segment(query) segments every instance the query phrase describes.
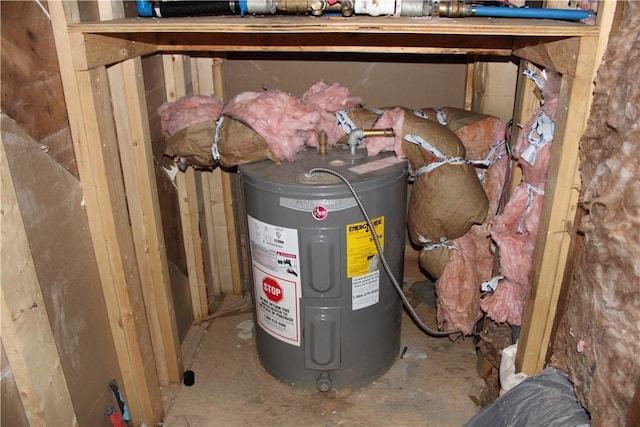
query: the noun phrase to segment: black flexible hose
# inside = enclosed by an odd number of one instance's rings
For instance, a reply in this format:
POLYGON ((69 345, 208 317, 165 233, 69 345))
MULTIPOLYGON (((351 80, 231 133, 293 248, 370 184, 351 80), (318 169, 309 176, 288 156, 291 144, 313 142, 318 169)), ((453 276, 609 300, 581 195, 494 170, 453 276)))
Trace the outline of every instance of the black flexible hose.
POLYGON ((160 1, 155 3, 155 13, 160 17, 185 17, 196 16, 219 15, 235 15, 240 14, 240 8, 236 1, 184 1, 160 1))
POLYGON ((434 337, 444 337, 461 332, 460 330, 440 331, 432 329, 421 320, 409 302, 401 287, 395 278, 389 266, 385 257, 376 232, 374 227, 359 196, 352 185, 349 180, 338 172, 331 169, 321 167, 317 167, 309 170, 307 174, 309 176, 316 172, 323 172, 331 174, 342 180, 348 187, 361 211, 372 235, 382 264, 393 285, 414 322, 426 333, 434 337))

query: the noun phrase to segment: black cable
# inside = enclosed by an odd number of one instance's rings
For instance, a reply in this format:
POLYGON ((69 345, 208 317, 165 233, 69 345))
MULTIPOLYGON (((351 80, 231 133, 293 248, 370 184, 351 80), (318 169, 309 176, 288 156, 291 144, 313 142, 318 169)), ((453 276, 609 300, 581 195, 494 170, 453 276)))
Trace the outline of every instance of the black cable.
POLYGON ((413 321, 427 334, 436 337, 444 337, 461 332, 460 330, 440 331, 432 329, 419 318, 414 309, 409 302, 389 267, 373 225, 360 198, 348 179, 338 172, 331 169, 320 167, 309 169, 308 176, 316 172, 323 172, 331 174, 342 180, 347 186, 352 194, 362 213, 372 235, 382 264, 385 270, 413 321))

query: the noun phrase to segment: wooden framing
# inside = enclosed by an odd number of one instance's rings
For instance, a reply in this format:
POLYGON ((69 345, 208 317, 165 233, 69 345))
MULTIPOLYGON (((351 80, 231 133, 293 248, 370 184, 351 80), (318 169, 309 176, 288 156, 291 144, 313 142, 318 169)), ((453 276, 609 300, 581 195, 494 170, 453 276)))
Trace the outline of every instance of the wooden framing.
POLYGON ((147 108, 145 103, 141 58, 137 57, 112 66, 108 71, 120 154, 132 228, 137 231, 133 236, 147 316, 160 384, 164 386, 181 381, 183 371, 177 326, 173 309, 173 301, 165 246, 159 209, 158 194, 151 148, 147 108))
POLYGON ((81 180, 83 184, 88 219, 114 342, 123 380, 122 389, 134 421, 138 424, 143 422, 153 426, 162 419, 163 409, 158 377, 144 309, 140 279, 129 221, 113 119, 111 113, 108 79, 105 66, 77 72, 72 68, 74 53, 71 47, 71 36, 66 30, 66 22, 78 13, 70 9, 74 3, 51 2, 49 6, 74 145, 81 180))
MULTIPOLYGON (((216 168, 212 171, 206 171, 199 173, 204 201, 203 206, 205 217, 203 232, 206 241, 205 252, 208 256, 207 267, 210 271, 211 286, 215 296, 229 293, 240 293, 239 277, 235 247, 235 230, 233 217, 228 214, 233 209, 229 197, 230 193, 228 177, 220 168, 216 168)), ((192 79, 194 86, 194 93, 206 95, 215 95, 222 101, 224 97, 222 87, 220 83, 220 65, 222 61, 220 58, 199 57, 191 59, 192 79)))
MULTIPOLYGON (((196 181, 196 172, 190 167, 185 173, 178 173, 176 179, 180 208, 180 212, 190 288, 192 305, 193 317, 196 321, 205 317, 208 313, 206 289, 206 276, 204 268, 203 247, 199 221, 196 181)), ((179 55, 163 55, 163 65, 167 98, 170 103, 192 91, 190 85, 187 81, 189 62, 186 57, 179 55)))
MULTIPOLYGON (((162 251, 156 200, 146 187, 152 185, 145 170, 122 180, 122 167, 148 167, 148 156, 138 157, 135 143, 149 145, 143 130, 129 130, 134 137, 132 157, 119 163, 118 145, 124 151, 122 132, 127 123, 144 128, 144 108, 138 91, 127 121, 114 120, 109 102, 111 95, 121 96, 128 95, 109 88, 107 81, 131 81, 134 89, 142 87, 137 75, 140 54, 164 53, 168 101, 192 91, 185 67, 191 67, 185 52, 274 51, 284 52, 415 53, 516 56, 563 73, 562 96, 552 163, 533 269, 534 273, 517 360, 522 370, 531 373, 543 367, 571 237, 568 228, 575 214, 579 186, 578 171, 578 144, 589 112, 594 74, 604 49, 614 7, 604 1, 597 26, 552 21, 469 18, 459 19, 420 19, 400 17, 210 17, 183 19, 118 19, 118 10, 101 22, 79 22, 78 14, 73 12, 74 2, 49 2, 74 141, 94 245, 129 404, 136 423, 157 424, 162 414, 158 377, 172 379, 170 364, 176 346, 174 337, 162 342, 168 357, 154 359, 149 342, 161 329, 170 331, 170 300, 166 294, 165 269, 161 255, 141 256, 141 245, 151 243, 154 251, 162 251), (157 322, 139 317, 145 286, 140 277, 148 271, 163 284, 151 294, 159 310, 157 322), (135 221, 146 221, 145 215, 152 215, 151 222, 132 227, 135 215, 127 214, 134 208, 145 213, 135 221), (149 360, 167 364, 165 374, 149 368, 149 360), (124 202, 125 185, 127 194, 139 193, 139 200, 124 202), (106 66, 118 63, 107 73, 106 66)), ((195 187, 195 173, 178 174, 184 234, 187 244, 194 319, 202 318, 207 311, 206 282, 195 187)), ((213 209, 224 208, 229 246, 229 266, 232 276, 239 271, 234 225, 230 177, 222 173, 222 200, 212 194, 216 184, 210 181, 202 187, 219 203, 213 209)), ((213 89, 222 98, 221 63, 214 60, 213 89)), ((525 118, 525 107, 532 105, 531 94, 520 88, 519 115, 525 118)), ((239 278, 232 277, 234 291, 238 291, 239 278)), ((214 226, 216 243, 220 241, 219 227, 214 226)), ((206 225, 213 223, 210 211, 206 225)), ((213 288, 225 288, 220 281, 213 288)), ((226 261, 217 260, 218 268, 226 261)))
MULTIPOLYGON (((565 44, 557 42, 531 49, 517 49, 514 53, 529 59, 533 57, 541 64, 552 70, 563 73, 555 134, 548 175, 530 285, 530 290, 523 319, 523 324, 516 359, 516 370, 532 375, 544 368, 548 353, 558 300, 565 276, 565 267, 572 240, 573 222, 575 218, 581 182, 579 172, 579 141, 585 129, 591 106, 594 80, 608 40, 610 27, 614 17, 617 2, 602 2, 599 15, 599 36, 593 35, 567 40, 565 44), (573 53, 567 56, 567 45, 573 53)), ((532 105, 530 90, 528 95, 524 94, 525 104, 532 105)))
MULTIPOLYGON (((241 293, 240 272, 239 247, 240 243, 236 237, 236 228, 237 226, 234 215, 234 206, 231 188, 233 179, 238 180, 238 177, 233 178, 228 174, 222 174, 221 178, 224 206, 224 211, 226 222, 227 239, 229 248, 229 258, 231 270, 231 284, 235 293, 241 293)), ((223 89, 222 70, 222 60, 218 59, 214 61, 213 74, 213 81, 214 91, 222 102, 225 98, 223 89)))

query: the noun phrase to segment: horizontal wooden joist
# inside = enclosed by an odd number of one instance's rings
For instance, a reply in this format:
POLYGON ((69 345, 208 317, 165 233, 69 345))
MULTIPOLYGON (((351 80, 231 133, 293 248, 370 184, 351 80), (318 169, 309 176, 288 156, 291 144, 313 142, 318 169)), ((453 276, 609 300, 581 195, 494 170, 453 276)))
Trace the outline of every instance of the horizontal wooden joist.
POLYGON ((511 55, 512 37, 499 38, 484 36, 473 37, 456 35, 411 34, 364 34, 354 33, 292 34, 287 33, 231 34, 155 33, 155 38, 161 51, 213 51, 244 52, 248 51, 313 52, 373 53, 420 54, 446 54, 511 55))

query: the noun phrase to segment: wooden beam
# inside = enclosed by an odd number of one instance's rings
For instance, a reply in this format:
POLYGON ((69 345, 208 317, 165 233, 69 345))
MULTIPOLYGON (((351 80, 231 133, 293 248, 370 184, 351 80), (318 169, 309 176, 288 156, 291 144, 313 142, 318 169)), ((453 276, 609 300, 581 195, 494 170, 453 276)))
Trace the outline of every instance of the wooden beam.
POLYGON ((163 418, 163 405, 143 305, 138 271, 125 198, 121 167, 118 160, 117 143, 111 110, 107 73, 104 67, 88 71, 74 71, 71 45, 67 31, 67 17, 78 16, 77 11, 70 10, 77 3, 69 2, 49 2, 49 6, 73 141, 81 179, 91 234, 114 343, 121 371, 123 392, 135 424, 155 425, 163 418))
POLYGON ((571 233, 576 212, 580 187, 579 162, 579 142, 585 128, 591 105, 594 71, 583 65, 593 63, 597 45, 597 39, 592 37, 583 37, 580 41, 578 56, 578 65, 575 78, 563 76, 554 138, 542 212, 535 252, 529 294, 526 305, 516 360, 516 369, 530 375, 543 369, 549 345, 568 253, 572 238, 571 233))
POLYGON ((77 426, 78 422, 64 375, 31 253, 4 147, 4 138, 0 135, 0 168, 2 187, 0 193, 2 208, 0 229, 2 282, 1 291, 1 326, 2 343, 11 368, 27 419, 32 426, 45 425, 77 426))
POLYGON ((109 76, 113 106, 128 204, 143 294, 160 385, 164 386, 181 382, 183 367, 168 266, 158 196, 145 95, 141 58, 138 57, 110 67, 109 76))

